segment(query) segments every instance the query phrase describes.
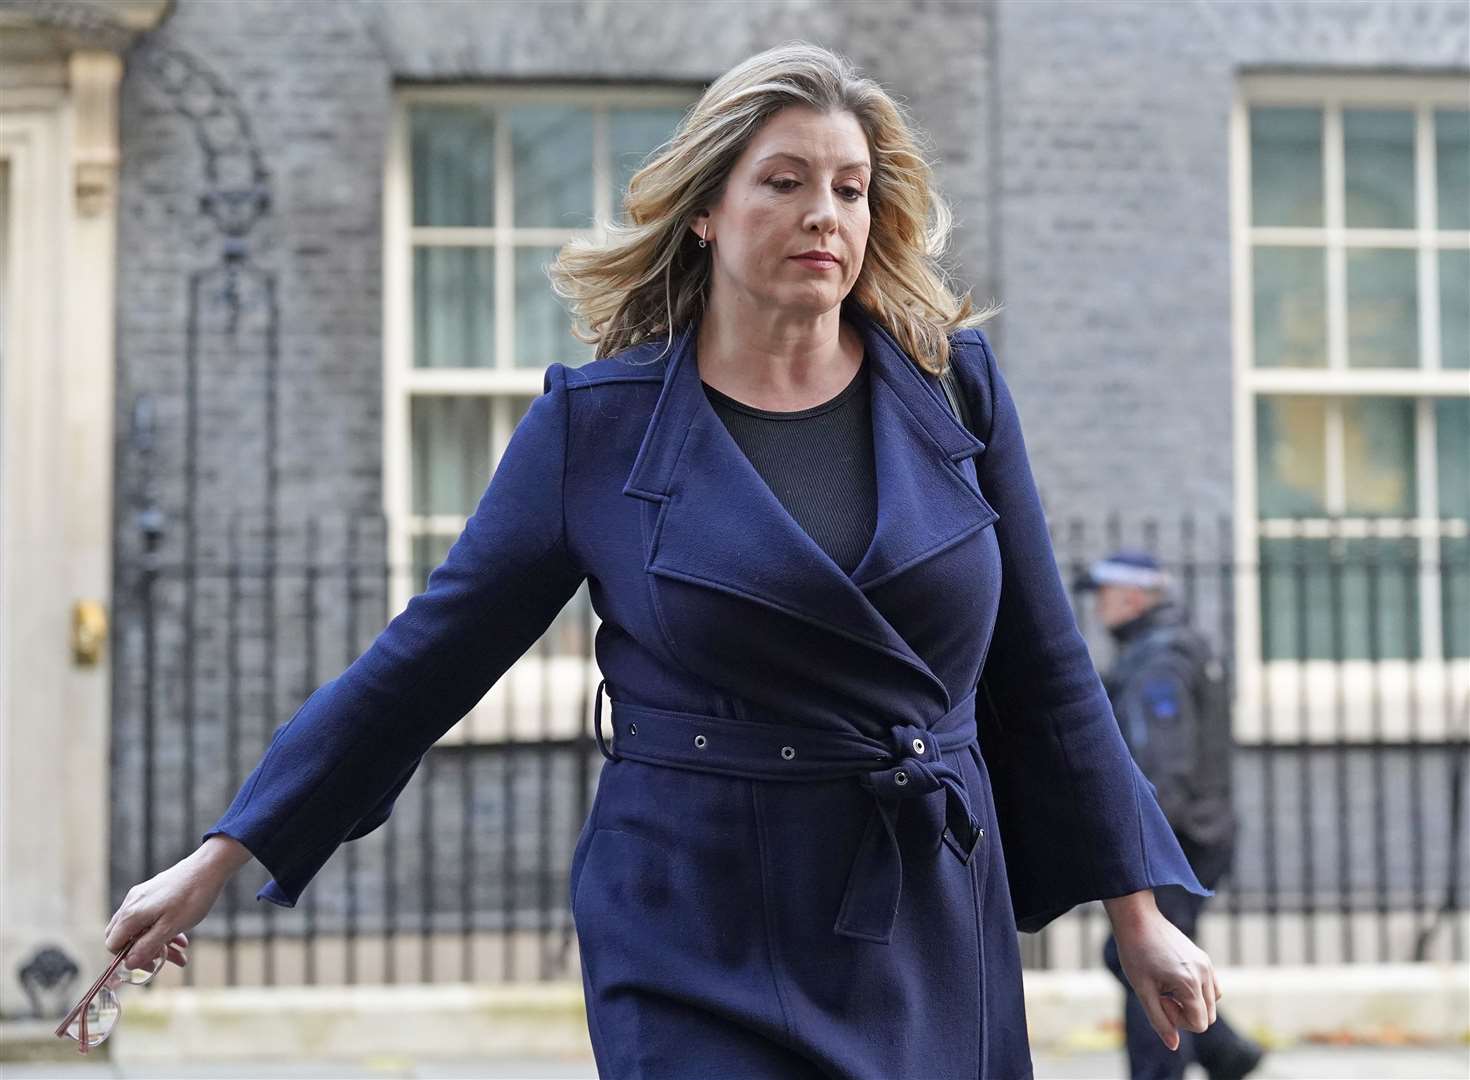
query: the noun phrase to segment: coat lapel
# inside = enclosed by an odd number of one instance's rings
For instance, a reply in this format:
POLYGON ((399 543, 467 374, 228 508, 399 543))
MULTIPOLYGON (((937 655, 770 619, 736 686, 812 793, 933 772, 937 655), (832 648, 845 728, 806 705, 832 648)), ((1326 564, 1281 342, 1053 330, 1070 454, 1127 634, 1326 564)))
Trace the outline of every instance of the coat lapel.
POLYGON ((730 592, 861 643, 902 661, 934 685, 947 710, 950 696, 940 680, 870 600, 869 592, 998 519, 976 487, 973 468, 962 468, 960 462, 983 451, 984 445, 959 423, 933 386, 887 332, 854 303, 843 314, 862 333, 868 355, 878 504, 877 525, 868 549, 849 577, 792 518, 728 432, 702 388, 696 358, 697 322, 686 327, 671 347, 662 389, 622 493, 655 504, 659 510, 651 530, 645 530, 646 572, 730 592))

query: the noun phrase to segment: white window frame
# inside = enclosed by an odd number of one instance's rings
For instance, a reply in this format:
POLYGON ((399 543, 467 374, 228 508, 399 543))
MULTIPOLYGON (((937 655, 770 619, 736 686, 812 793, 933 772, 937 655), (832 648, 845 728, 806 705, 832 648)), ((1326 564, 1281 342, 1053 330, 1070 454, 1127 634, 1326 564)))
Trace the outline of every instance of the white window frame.
MULTIPOLYGON (((697 96, 696 90, 588 84, 575 87, 402 87, 394 94, 384 175, 384 251, 383 508, 387 524, 391 611, 401 612, 418 589, 411 568, 415 538, 426 533, 458 533, 466 519, 455 515, 415 516, 411 502, 411 401, 420 395, 482 395, 491 399, 492 469, 499 461, 512 428, 508 412, 513 396, 539 396, 545 369, 514 366, 515 245, 560 246, 574 237, 604 238, 602 224, 614 215, 608 107, 689 107, 697 96), (419 104, 468 104, 500 111, 524 105, 577 105, 593 109, 593 228, 426 227, 413 225, 410 109, 419 104), (413 246, 424 241, 445 245, 493 246, 495 254, 495 365, 491 368, 414 368, 413 246)), ((599 678, 594 657, 542 656, 539 641, 503 675, 478 704, 440 740, 440 745, 570 738, 580 733, 599 678)), ((514 204, 512 148, 508 123, 495 123, 494 221, 511 221, 514 204)), ((600 621, 594 611, 587 632, 589 642, 600 621)))
MULTIPOLYGON (((1438 251, 1445 248, 1470 249, 1470 230, 1439 230, 1432 110, 1466 106, 1464 80, 1450 77, 1248 75, 1238 80, 1231 113, 1231 202, 1235 536, 1237 697, 1235 731, 1240 742, 1435 741, 1463 734, 1465 701, 1470 692, 1470 659, 1443 658, 1440 602, 1424 603, 1439 536, 1464 535, 1463 527, 1444 528, 1438 520, 1433 399, 1470 397, 1470 371, 1441 368, 1438 251), (1331 427, 1341 422, 1341 400, 1358 396, 1407 396, 1416 400, 1417 517, 1400 525, 1399 535, 1418 535, 1422 563, 1419 612, 1422 655, 1419 660, 1264 660, 1257 565, 1261 536, 1299 535, 1292 523, 1262 523, 1258 517, 1255 414, 1257 397, 1294 394, 1328 399, 1327 515, 1339 514, 1343 506, 1343 462, 1334 459, 1331 427), (1327 251, 1327 369, 1256 368, 1251 250, 1257 245, 1313 247, 1327 251), (1414 229, 1351 229, 1344 226, 1342 108, 1411 106, 1416 114, 1416 220, 1414 229), (1346 367, 1346 249, 1350 247, 1400 247, 1417 251, 1420 369, 1358 370, 1346 367), (1251 107, 1281 105, 1323 108, 1324 227, 1251 227, 1251 107)), ((1344 532, 1365 526, 1361 519, 1339 519, 1344 532)))

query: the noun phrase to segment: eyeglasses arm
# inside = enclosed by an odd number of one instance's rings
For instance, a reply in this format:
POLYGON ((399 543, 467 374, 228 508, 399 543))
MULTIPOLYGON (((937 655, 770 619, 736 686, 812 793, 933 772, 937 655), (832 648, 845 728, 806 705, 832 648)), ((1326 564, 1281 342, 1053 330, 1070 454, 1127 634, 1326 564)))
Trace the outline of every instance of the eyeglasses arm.
MULTIPOLYGON (((53 1033, 59 1037, 66 1037, 67 1029, 79 1013, 84 1013, 86 1006, 119 966, 137 939, 133 938, 115 956, 112 961, 77 1004, 67 1013, 53 1033)), ((85 1018, 82 1033, 83 1037, 82 1042, 85 1047, 85 1018)))

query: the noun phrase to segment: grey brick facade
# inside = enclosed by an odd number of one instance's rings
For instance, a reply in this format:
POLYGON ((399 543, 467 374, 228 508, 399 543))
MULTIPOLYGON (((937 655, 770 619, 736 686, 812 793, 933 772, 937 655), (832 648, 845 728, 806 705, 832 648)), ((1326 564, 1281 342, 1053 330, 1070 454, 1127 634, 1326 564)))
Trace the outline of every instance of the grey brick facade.
POLYGON ((1470 10, 1457 3, 1138 2, 1001 4, 997 5, 1002 176, 998 214, 998 287, 1008 306, 999 353, 1018 399, 1035 467, 1052 513, 1095 521, 1116 507, 1138 517, 1173 517, 1186 508, 1211 517, 1232 511, 1233 462, 1228 117, 1237 75, 1247 71, 1464 72, 1470 65, 1470 10))

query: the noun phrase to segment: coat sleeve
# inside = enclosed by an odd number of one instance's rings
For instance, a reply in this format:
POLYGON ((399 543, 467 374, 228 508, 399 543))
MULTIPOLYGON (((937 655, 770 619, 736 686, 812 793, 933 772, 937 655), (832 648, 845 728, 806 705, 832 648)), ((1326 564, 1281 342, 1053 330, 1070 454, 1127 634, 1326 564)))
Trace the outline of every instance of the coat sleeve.
POLYGON ((363 836, 384 822, 422 757, 543 634, 586 577, 568 549, 563 510, 563 486, 571 428, 565 366, 554 362, 547 370, 542 390, 513 432, 506 449, 472 516, 426 585, 342 673, 315 690, 295 714, 275 731, 269 746, 222 817, 202 838, 225 833, 241 842, 272 876, 256 898, 293 908, 308 883, 342 842, 363 836))
POLYGON ((1213 894, 1199 883, 1158 804, 1154 789, 1130 755, 1064 589, 1014 403, 985 335, 975 327, 958 336, 974 363, 956 365, 968 392, 977 435, 987 446, 976 459, 980 489, 999 515, 995 527, 1002 560, 1002 585, 997 620, 977 693, 977 717, 983 754, 991 781, 1017 928, 1033 933, 1078 904, 1174 883, 1204 897, 1213 894))

